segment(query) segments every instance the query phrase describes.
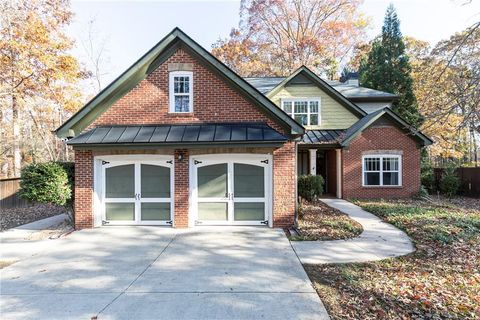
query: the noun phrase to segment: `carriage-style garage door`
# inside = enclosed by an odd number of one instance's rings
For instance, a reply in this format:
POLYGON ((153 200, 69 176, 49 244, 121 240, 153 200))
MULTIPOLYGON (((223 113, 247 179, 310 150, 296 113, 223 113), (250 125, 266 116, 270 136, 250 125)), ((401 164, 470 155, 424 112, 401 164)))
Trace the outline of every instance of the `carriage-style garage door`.
POLYGON ((267 155, 221 154, 223 155, 194 156, 191 160, 191 179, 192 213, 196 225, 268 225, 271 208, 271 157, 267 155))
POLYGON ((128 155, 124 160, 113 159, 107 161, 103 160, 101 165, 102 195, 102 218, 103 224, 114 224, 125 225, 132 224, 155 225, 172 225, 173 215, 173 159, 143 160, 133 159, 129 160, 128 155))

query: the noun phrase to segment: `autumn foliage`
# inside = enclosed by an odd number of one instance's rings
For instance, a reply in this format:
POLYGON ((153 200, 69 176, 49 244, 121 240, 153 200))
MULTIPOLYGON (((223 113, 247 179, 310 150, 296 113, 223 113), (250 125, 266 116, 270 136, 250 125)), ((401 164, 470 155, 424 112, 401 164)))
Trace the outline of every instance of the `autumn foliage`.
POLYGON ((212 53, 242 76, 283 76, 288 75, 300 66, 305 65, 318 73, 331 77, 337 74, 339 66, 348 56, 354 46, 362 42, 365 36, 365 30, 368 21, 359 11, 360 0, 328 0, 324 1, 308 0, 303 1, 261 0, 241 0, 240 25, 232 30, 229 39, 219 39, 213 46, 212 53))

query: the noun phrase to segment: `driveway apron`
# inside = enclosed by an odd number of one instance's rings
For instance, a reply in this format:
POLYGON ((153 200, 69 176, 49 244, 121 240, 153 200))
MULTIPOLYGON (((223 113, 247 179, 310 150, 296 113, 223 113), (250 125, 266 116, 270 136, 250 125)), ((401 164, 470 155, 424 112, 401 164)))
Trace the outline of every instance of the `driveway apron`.
POLYGON ((300 319, 329 319, 325 309, 288 241, 281 230, 253 227, 201 227, 186 231, 157 227, 105 227, 97 229, 79 231, 66 238, 55 241, 51 249, 16 263, 2 270, 0 313, 2 319, 89 319, 96 316, 100 319, 275 319, 281 318, 300 319))

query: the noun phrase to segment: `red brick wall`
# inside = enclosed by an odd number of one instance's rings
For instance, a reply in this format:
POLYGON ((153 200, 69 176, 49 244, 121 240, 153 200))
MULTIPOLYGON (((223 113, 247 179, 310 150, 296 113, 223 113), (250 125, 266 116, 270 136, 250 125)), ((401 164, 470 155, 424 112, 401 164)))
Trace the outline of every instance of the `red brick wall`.
MULTIPOLYGON (((211 122, 265 122, 280 132, 285 133, 284 129, 271 119, 263 112, 231 87, 220 77, 199 63, 185 51, 180 49, 175 53, 146 78, 98 118, 89 128, 101 125, 136 124, 165 124, 211 122), (193 67, 193 112, 188 114, 170 114, 168 102, 168 65, 172 63, 190 63, 193 67)), ((274 151, 274 198, 273 202, 274 226, 279 227, 292 225, 294 220, 296 179, 295 164, 295 147, 294 142, 288 142, 281 148, 274 151)), ((76 160, 79 171, 75 174, 80 178, 79 183, 84 183, 78 192, 80 196, 75 205, 82 209, 77 213, 80 228, 93 227, 93 203, 92 199, 93 187, 93 167, 92 154, 84 151, 76 151, 76 160)), ((188 150, 175 150, 175 227, 188 227, 189 187, 188 150), (178 161, 177 157, 180 152, 184 155, 184 161, 178 161)), ((115 154, 122 153, 116 150, 115 154)))
POLYGON ((414 139, 408 136, 398 128, 391 126, 381 126, 367 128, 363 133, 352 141, 348 149, 342 150, 343 168, 343 198, 400 198, 412 196, 419 192, 420 184, 420 149, 414 139), (376 150, 388 150, 402 152, 402 187, 362 187, 362 155, 370 151, 376 150))
POLYGON ((274 151, 273 156, 273 191, 274 195, 273 204, 273 223, 274 227, 285 227, 293 225, 294 221, 296 197, 296 167, 295 156, 296 150, 294 142, 288 142, 282 147, 274 151))
POLYGON ((189 199, 189 157, 188 150, 184 149, 175 150, 174 165, 174 170, 175 174, 174 181, 174 201, 175 213, 174 226, 177 228, 184 228, 188 227, 189 199), (182 156, 182 160, 177 159, 180 156, 182 156))
POLYGON ((134 88, 99 117, 90 127, 101 125, 130 124, 165 124, 211 122, 265 122, 282 133, 284 131, 281 127, 240 94, 229 86, 222 78, 208 69, 183 50, 179 49, 161 65, 134 88), (168 84, 169 78, 168 65, 175 63, 189 63, 193 65, 193 113, 181 114, 175 114, 169 113, 169 105, 168 84))
POLYGON ((89 228, 93 227, 93 216, 92 212, 93 204, 93 157, 91 151, 85 151, 75 150, 75 201, 74 205, 75 211, 75 229, 89 228))

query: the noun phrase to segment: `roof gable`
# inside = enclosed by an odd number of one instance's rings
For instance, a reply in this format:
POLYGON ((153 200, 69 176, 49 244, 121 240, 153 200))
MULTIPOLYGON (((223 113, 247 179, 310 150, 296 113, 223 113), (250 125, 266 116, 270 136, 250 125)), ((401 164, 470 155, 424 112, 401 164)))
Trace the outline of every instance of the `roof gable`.
POLYGON ((398 127, 403 130, 408 132, 411 136, 419 141, 422 146, 427 146, 432 144, 433 142, 431 139, 418 130, 414 128, 389 108, 384 108, 369 114, 362 118, 354 124, 346 131, 341 143, 341 146, 348 146, 352 140, 378 120, 384 117, 386 117, 390 120, 398 127))
POLYGON ((188 49, 193 54, 212 69, 219 73, 227 82, 233 86, 242 94, 264 111, 281 125, 289 128, 292 135, 304 134, 304 128, 251 85, 221 62, 178 28, 173 29, 173 30, 129 68, 90 101, 61 126, 56 131, 57 136, 62 137, 72 137, 78 135, 100 115, 133 88, 180 47, 188 49))
POLYGON ((305 66, 302 66, 278 84, 270 91, 266 95, 267 97, 272 98, 284 87, 290 84, 292 85, 299 84, 312 84, 318 87, 328 95, 351 112, 358 117, 362 117, 366 115, 366 112, 351 102, 326 82, 319 77, 313 72, 305 66))

